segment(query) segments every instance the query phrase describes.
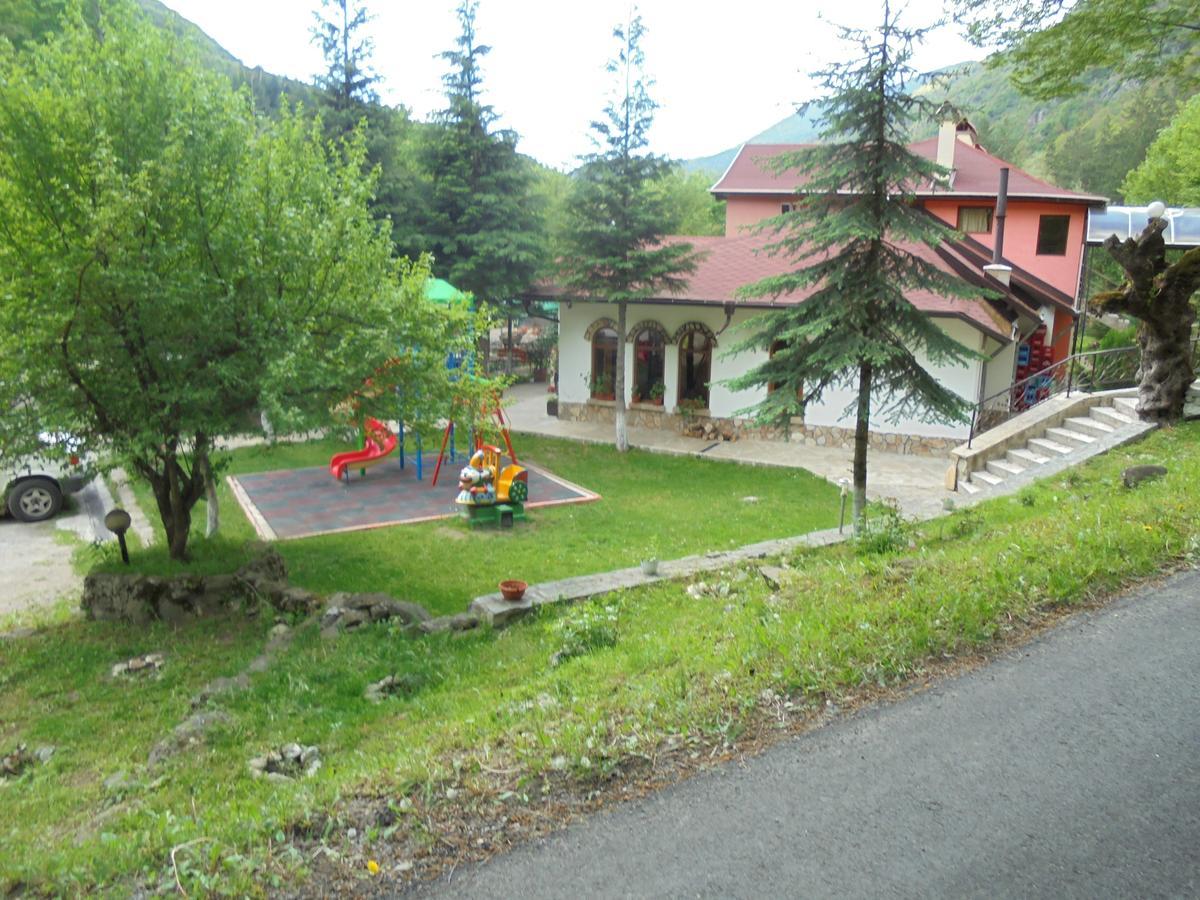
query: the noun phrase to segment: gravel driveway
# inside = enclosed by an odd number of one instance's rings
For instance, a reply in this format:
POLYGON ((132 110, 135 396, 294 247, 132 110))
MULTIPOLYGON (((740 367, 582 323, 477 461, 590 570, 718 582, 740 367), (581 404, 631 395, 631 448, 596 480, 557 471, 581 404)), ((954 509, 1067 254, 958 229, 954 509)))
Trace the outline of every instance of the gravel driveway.
POLYGON ((79 595, 83 579, 72 569, 73 542, 59 532, 70 532, 89 543, 101 535, 103 540, 110 538, 102 523, 104 511, 115 505, 102 482, 94 481, 74 496, 74 510, 60 514, 55 520, 39 523, 21 523, 9 517, 0 518, 0 616, 40 606, 48 606, 64 595, 79 595))

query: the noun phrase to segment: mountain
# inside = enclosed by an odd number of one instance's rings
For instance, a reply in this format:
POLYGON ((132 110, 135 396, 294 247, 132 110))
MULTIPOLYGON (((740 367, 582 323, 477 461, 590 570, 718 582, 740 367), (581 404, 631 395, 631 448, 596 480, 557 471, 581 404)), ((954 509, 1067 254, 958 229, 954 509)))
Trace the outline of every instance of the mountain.
MULTIPOLYGON (((305 83, 264 71, 261 67, 247 67, 197 26, 156 0, 135 0, 150 21, 192 41, 198 49, 204 66, 226 73, 236 85, 246 85, 251 91, 260 110, 271 113, 278 109, 281 96, 285 93, 293 99, 312 105, 315 99, 315 88, 305 83)), ((55 30, 67 0, 0 0, 0 34, 17 46, 42 39, 55 30)), ((94 2, 86 6, 90 20, 96 18, 96 6, 94 2)))
MULTIPOLYGON (((821 126, 821 107, 813 106, 809 113, 803 116, 798 113, 789 116, 750 138, 743 143, 811 143, 817 141, 821 126)), ((712 155, 684 161, 680 165, 686 172, 702 172, 718 178, 731 163, 741 144, 712 155)))
MULTIPOLYGON (((1188 96, 1167 79, 1138 83, 1100 72, 1089 77, 1086 90, 1075 96, 1051 101, 1035 101, 1021 95, 1012 85, 1006 69, 973 62, 942 69, 917 91, 940 103, 947 99, 974 123, 986 149, 1022 168, 1063 187, 1101 194, 1118 201, 1124 175, 1141 162, 1150 143, 1188 96)), ((792 115, 745 141, 751 143, 801 143, 817 141, 820 129, 820 106, 814 106, 806 117, 792 115)), ((683 161, 684 169, 720 176, 736 153, 737 145, 719 154, 683 161)), ((916 140, 936 133, 936 123, 928 122, 913 132, 916 140)))

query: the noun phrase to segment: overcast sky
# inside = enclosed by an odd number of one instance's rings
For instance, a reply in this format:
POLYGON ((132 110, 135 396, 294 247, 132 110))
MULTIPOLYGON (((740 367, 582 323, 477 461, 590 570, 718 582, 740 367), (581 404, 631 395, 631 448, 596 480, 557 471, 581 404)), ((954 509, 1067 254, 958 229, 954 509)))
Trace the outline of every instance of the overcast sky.
MULTIPOLYGON (((815 96, 807 73, 851 52, 837 41, 833 24, 872 25, 879 19, 880 3, 860 0, 734 0, 709 4, 671 0, 643 0, 637 5, 647 30, 643 45, 648 73, 656 82, 651 95, 660 104, 651 138, 653 150, 679 159, 708 155, 739 143, 788 115, 797 103, 815 96)), ((481 0, 476 22, 477 40, 493 48, 484 61, 485 98, 501 116, 501 124, 521 134, 520 150, 550 165, 565 168, 589 149, 588 124, 601 113, 609 80, 603 67, 615 48, 610 32, 629 15, 629 0, 481 0)), ((374 67, 384 80, 379 89, 386 103, 407 105, 420 120, 444 105, 441 81, 446 65, 436 54, 452 47, 459 31, 454 0, 372 0, 367 6, 376 17, 369 27, 375 42, 374 67)), ((322 67, 321 55, 309 37, 318 0, 163 0, 248 65, 309 82, 322 67)), ((981 56, 948 27, 933 33, 915 59, 919 68, 932 69, 981 56)), ((911 26, 929 24, 941 14, 941 0, 909 0, 902 22, 911 26)))

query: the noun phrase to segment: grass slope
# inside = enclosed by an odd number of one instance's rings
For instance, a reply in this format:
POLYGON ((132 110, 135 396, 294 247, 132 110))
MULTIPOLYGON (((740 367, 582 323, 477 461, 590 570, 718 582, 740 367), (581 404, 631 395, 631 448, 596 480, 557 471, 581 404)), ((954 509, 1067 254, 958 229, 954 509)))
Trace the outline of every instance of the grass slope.
POLYGON ((187 892, 260 893, 276 878, 299 878, 313 862, 313 843, 326 845, 341 870, 366 879, 368 859, 395 875, 399 861, 447 853, 436 814, 468 805, 501 817, 538 802, 544 775, 554 774, 585 795, 612 776, 681 749, 735 747, 768 701, 782 725, 834 699, 904 682, 946 655, 972 651, 1051 610, 1083 602, 1183 561, 1200 562, 1200 424, 1161 432, 1055 479, 926 524, 896 528, 869 553, 850 545, 794 554, 780 591, 773 591, 753 572, 729 571, 712 594, 693 599, 679 583, 666 583, 541 615, 506 631, 415 639, 377 625, 324 642, 310 626, 251 688, 216 704, 231 718, 204 743, 155 770, 141 764, 155 739, 188 714, 188 698, 212 673, 234 674, 262 644, 267 622, 232 620, 181 631, 73 621, 0 647, 0 745, 55 743, 54 758, 0 789, 0 890, 21 885, 47 892, 129 891, 139 885, 173 889, 172 848, 187 892), (327 764, 309 781, 274 786, 246 776, 247 757, 291 739, 320 745, 327 764), (131 654, 159 650, 168 655, 162 680, 118 684, 105 676, 110 664, 131 654), (1120 471, 1129 464, 1166 461, 1171 474, 1131 491, 1120 487, 1120 471), (407 694, 375 706, 362 697, 364 685, 389 673, 403 674, 407 694), (340 817, 354 804, 371 804, 388 815, 361 821, 353 838, 340 817), (130 775, 123 787, 106 789, 103 781, 122 769, 130 775), (303 855, 288 836, 305 835, 303 855))

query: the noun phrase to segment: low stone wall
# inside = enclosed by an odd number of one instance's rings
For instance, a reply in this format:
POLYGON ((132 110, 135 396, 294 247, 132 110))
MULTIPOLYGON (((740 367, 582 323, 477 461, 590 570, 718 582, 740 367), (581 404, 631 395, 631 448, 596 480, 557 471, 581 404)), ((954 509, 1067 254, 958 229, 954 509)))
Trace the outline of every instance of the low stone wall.
POLYGON ((222 614, 233 607, 256 608, 261 600, 282 611, 300 613, 313 612, 320 604, 319 598, 308 590, 288 585, 285 563, 276 550, 269 550, 232 574, 202 576, 186 575, 167 578, 123 573, 92 573, 85 578, 81 607, 89 619, 122 621, 138 624, 159 620, 178 625, 194 619, 222 614))
MULTIPOLYGON (((702 415, 683 416, 637 403, 627 410, 627 426, 632 427, 666 430, 687 435, 691 430, 698 439, 737 440, 747 438, 759 440, 789 441, 800 445, 851 449, 854 441, 854 430, 832 426, 811 426, 796 422, 786 429, 780 426, 764 426, 747 419, 721 418, 702 415)), ((869 446, 873 449, 886 452, 935 457, 943 457, 960 443, 959 439, 930 437, 871 431, 869 435, 869 446)), ((569 403, 559 401, 559 418, 568 421, 610 424, 615 420, 615 405, 610 402, 569 403)))

